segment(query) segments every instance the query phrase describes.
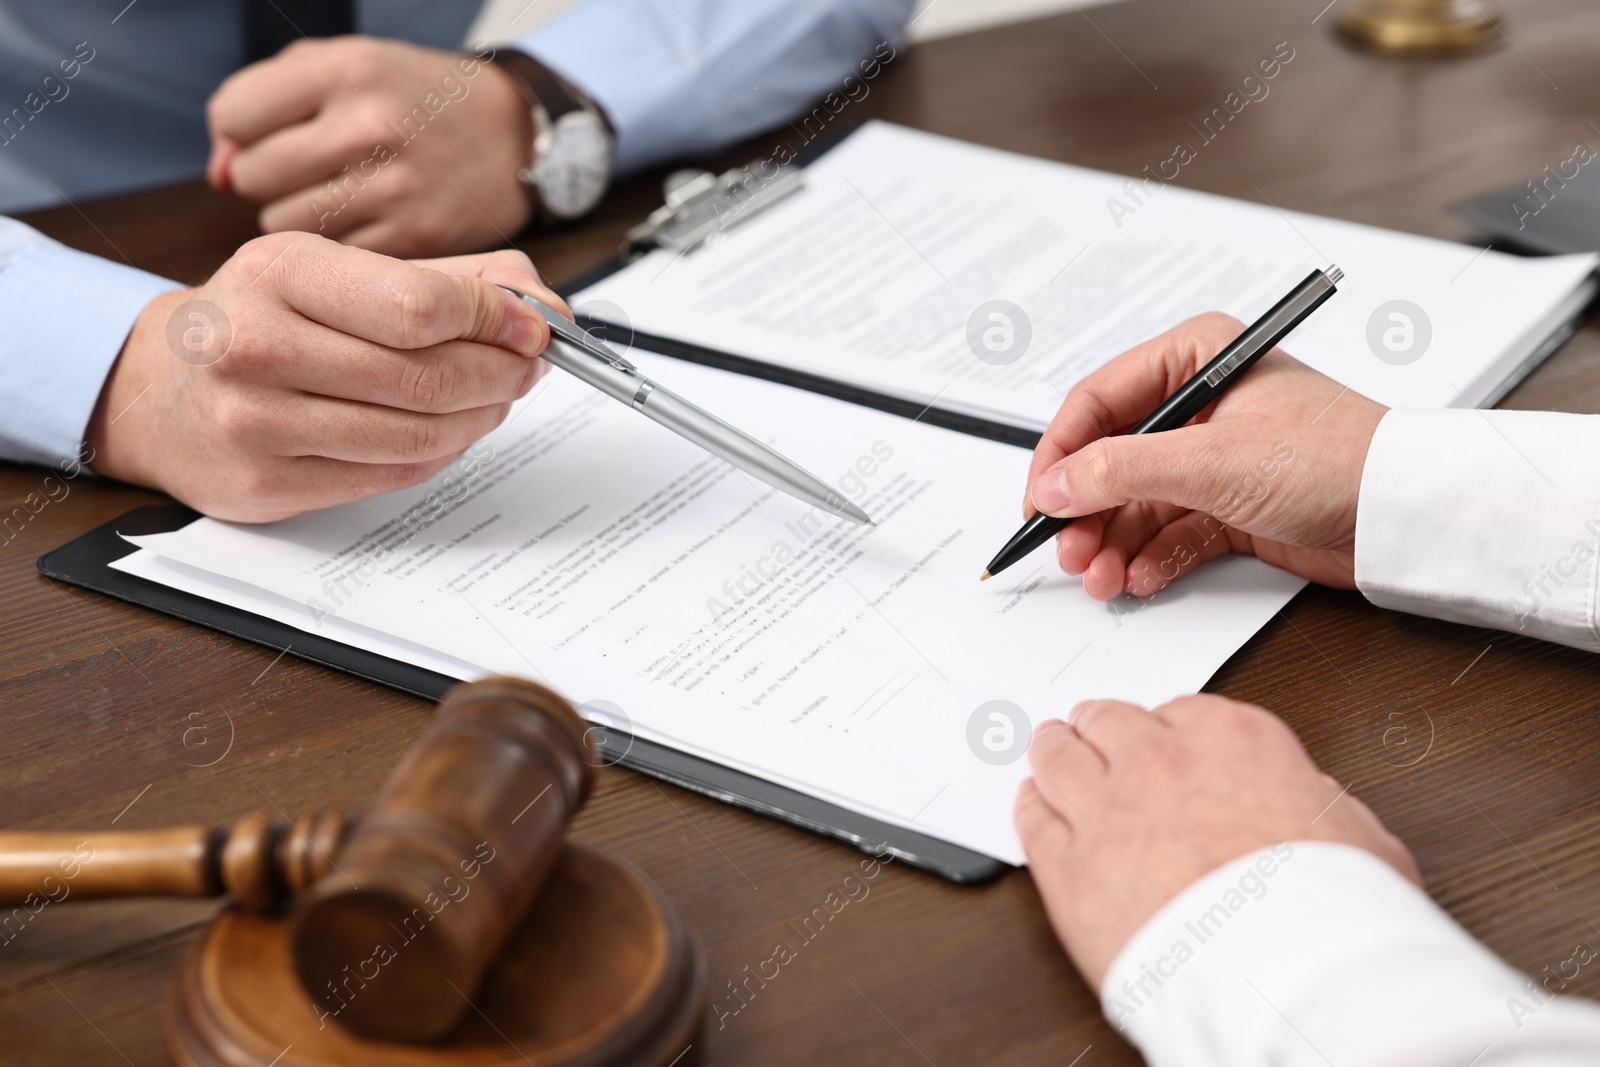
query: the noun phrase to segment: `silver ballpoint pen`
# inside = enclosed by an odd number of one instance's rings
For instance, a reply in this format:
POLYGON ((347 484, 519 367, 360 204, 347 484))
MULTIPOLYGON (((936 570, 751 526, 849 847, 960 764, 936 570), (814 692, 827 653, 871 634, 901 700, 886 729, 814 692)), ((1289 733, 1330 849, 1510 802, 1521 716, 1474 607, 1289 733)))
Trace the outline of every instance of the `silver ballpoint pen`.
POLYGON ((867 514, 832 487, 761 442, 643 376, 635 366, 606 344, 539 299, 505 287, 539 312, 549 324, 553 336, 543 358, 755 478, 810 505, 862 525, 875 525, 867 514))

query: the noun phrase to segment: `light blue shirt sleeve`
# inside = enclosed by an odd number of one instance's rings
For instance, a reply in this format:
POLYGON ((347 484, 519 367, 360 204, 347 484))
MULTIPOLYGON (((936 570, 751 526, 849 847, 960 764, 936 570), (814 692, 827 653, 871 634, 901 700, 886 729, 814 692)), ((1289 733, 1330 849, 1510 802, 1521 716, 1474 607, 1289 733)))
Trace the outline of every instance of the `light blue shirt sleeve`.
POLYGON ((106 378, 132 326, 144 306, 158 294, 180 287, 176 283, 105 259, 72 250, 11 219, 0 217, 0 358, 0 459, 64 466, 79 458, 88 423, 106 378))
MULTIPOLYGON (((856 101, 901 40, 915 0, 588 0, 525 37, 519 45, 579 86, 604 108, 618 131, 617 171, 638 170, 676 157, 709 154, 794 117, 833 91, 856 101)), ((25 100, 39 78, 59 68, 61 83, 47 105, 38 93, 37 122, 19 119, 0 150, 0 205, 10 209, 175 180, 197 172, 205 153, 203 103, 211 88, 237 63, 237 13, 232 6, 188 1, 153 10, 163 18, 128 25, 149 45, 112 50, 83 45, 59 7, 0 4, 0 89, 25 100), (209 43, 196 53, 216 60, 176 82, 170 72, 192 69, 158 48, 193 47, 198 26, 209 43), (125 98, 131 111, 124 115, 114 105, 125 98)), ((120 264, 71 250, 10 219, 0 218, 0 459, 57 464, 76 458, 99 392, 137 315, 149 300, 177 284, 120 264)), ((364 15, 398 0, 363 0, 363 31, 397 31, 364 15)), ((457 33, 473 8, 466 7, 428 32, 440 37, 457 33)))
POLYGON ((862 60, 890 56, 902 37, 915 0, 588 0, 527 35, 517 45, 588 93, 605 110, 617 132, 617 173, 637 170, 678 157, 712 154, 762 130, 781 125, 832 91, 861 98, 862 60))

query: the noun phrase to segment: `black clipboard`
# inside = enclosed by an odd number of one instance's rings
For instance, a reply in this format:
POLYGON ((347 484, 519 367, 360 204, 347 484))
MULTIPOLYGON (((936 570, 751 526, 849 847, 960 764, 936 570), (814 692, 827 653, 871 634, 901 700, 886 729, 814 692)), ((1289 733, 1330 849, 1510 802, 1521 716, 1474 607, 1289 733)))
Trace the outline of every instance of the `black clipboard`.
MULTIPOLYGON (((436 702, 458 679, 360 649, 227 605, 112 569, 110 564, 138 550, 121 536, 160 533, 180 529, 201 516, 181 504, 138 508, 41 557, 36 565, 43 575, 302 658, 407 693, 436 702)), ((958 883, 978 883, 993 879, 1009 867, 1003 862, 916 831, 905 829, 665 745, 593 724, 602 751, 622 754, 609 762, 849 844, 880 857, 887 856, 958 883)))
MULTIPOLYGON (((137 550, 120 536, 172 532, 199 518, 199 513, 180 505, 140 507, 39 558, 37 568, 46 576, 194 623, 435 702, 459 680, 348 645, 236 608, 112 569, 110 564, 137 550)), ((1010 867, 1007 863, 919 832, 899 827, 677 749, 595 724, 597 738, 621 766, 854 846, 879 856, 886 855, 957 883, 972 884, 992 880, 1010 867)), ((876 392, 841 381, 655 335, 631 333, 620 338, 602 322, 579 320, 597 334, 668 356, 814 392, 947 429, 1031 449, 1041 437, 1037 432, 876 392)), ((614 259, 560 287, 563 297, 578 293, 631 263, 624 251, 614 259)), ((818 140, 797 156, 795 166, 806 166, 854 131, 818 140)))
MULTIPOLYGON (((1033 450, 1042 436, 1038 431, 880 393, 848 382, 657 335, 621 329, 602 321, 578 313, 575 320, 586 330, 623 348, 638 347, 655 353, 801 389, 931 425, 1033 450)), ((565 300, 628 265, 619 258, 563 287, 561 294, 565 300)))

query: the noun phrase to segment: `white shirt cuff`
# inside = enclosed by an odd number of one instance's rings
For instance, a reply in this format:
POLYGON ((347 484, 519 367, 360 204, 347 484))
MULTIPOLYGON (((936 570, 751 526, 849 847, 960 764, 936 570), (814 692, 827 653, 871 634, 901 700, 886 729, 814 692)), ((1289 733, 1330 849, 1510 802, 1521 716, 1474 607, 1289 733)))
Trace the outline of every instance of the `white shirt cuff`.
POLYGON ((1375 432, 1363 472, 1356 525, 1355 574, 1359 589, 1377 606, 1458 622, 1507 630, 1600 652, 1600 416, 1540 412, 1395 409, 1387 413, 1375 432))
POLYGON ((1600 1006, 1556 996, 1500 961, 1390 866, 1362 849, 1325 842, 1280 843, 1223 865, 1183 891, 1137 932, 1113 962, 1100 993, 1107 1018, 1141 1049, 1153 1067, 1244 1067, 1255 1064, 1300 1067, 1439 1064, 1454 1065, 1593 1063, 1600 1046, 1600 1006))

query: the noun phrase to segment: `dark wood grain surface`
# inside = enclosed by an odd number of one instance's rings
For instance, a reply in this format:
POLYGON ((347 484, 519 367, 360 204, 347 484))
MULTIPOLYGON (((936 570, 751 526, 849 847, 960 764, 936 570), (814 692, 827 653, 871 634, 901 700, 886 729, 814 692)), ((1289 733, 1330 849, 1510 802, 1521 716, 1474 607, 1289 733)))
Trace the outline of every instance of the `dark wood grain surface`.
MULTIPOLYGON (((1443 237, 1473 240, 1443 205, 1567 159, 1577 141, 1600 145, 1600 12, 1580 0, 1505 0, 1511 43, 1479 59, 1430 65, 1387 62, 1344 51, 1329 38, 1321 0, 1139 0, 906 49, 838 123, 881 117, 996 146, 1128 173, 1156 162, 1282 41, 1295 58, 1179 179, 1191 187, 1443 237)), ((1315 757, 1413 845, 1434 894, 1467 928, 1516 965, 1535 972, 1600 939, 1600 715, 1600 659, 1527 639, 1379 612, 1354 595, 1310 589, 1226 664, 1209 688, 1276 709, 1298 730, 1315 757)), ((42 580, 34 558, 156 494, 81 479, 0 549, 0 820, 6 828, 141 827, 233 818, 270 805, 292 812, 364 803, 429 720, 426 704, 241 642, 42 580)), ((736 1014, 709 1021, 708 1064, 1101 1064, 1138 1062, 1107 1025, 1053 940, 1025 871, 981 888, 958 888, 892 864, 736 1014)), ((575 825, 578 839, 617 851, 658 880, 694 924, 709 954, 714 999, 736 1008, 728 989, 855 869, 859 854, 802 832, 613 769, 575 825)), ((111 902, 48 907, 0 950, 0 1064, 165 1064, 157 1010, 173 962, 211 912, 206 904, 111 902)), ((252 232, 250 211, 195 185, 39 213, 29 221, 73 245, 187 281, 199 282, 252 232)), ((604 260, 653 200, 657 174, 626 183, 585 226, 524 243, 548 276, 561 281, 604 260)), ((1590 325, 1515 392, 1510 406, 1600 412, 1600 331, 1590 325)), ((39 488, 44 471, 0 465, 0 513, 39 488)), ((1600 972, 1582 972, 1573 989, 1600 995, 1600 972)), ((771 149, 770 137, 729 158, 771 149)))

